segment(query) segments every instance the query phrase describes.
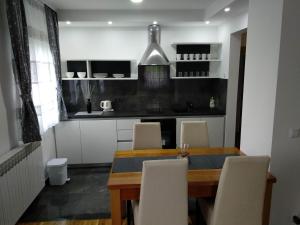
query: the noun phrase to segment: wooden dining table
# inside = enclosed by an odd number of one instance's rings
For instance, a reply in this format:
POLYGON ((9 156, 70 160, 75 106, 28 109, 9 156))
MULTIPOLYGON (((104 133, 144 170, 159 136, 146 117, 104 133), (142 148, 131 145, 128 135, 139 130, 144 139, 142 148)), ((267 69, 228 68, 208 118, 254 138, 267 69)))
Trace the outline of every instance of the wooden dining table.
MULTIPOLYGON (((108 182, 108 188, 110 192, 112 225, 122 225, 122 212, 124 204, 127 200, 138 200, 140 196, 140 189, 142 172, 114 172, 111 169, 108 182)), ((188 193, 189 197, 201 198, 202 197, 215 197, 221 172, 221 169, 194 169, 192 170, 188 169, 188 193)), ((136 158, 141 157, 149 157, 149 159, 155 157, 176 156, 180 153, 178 149, 151 149, 147 150, 140 150, 116 151, 114 157, 114 163, 116 159, 134 157, 136 158)), ((221 155, 228 155, 232 154, 237 155, 246 155, 237 148, 194 148, 188 150, 190 156, 221 155)), ((264 203, 263 218, 262 225, 269 225, 269 217, 271 204, 272 188, 274 182, 275 184, 276 179, 273 175, 269 173, 267 179, 264 203)))

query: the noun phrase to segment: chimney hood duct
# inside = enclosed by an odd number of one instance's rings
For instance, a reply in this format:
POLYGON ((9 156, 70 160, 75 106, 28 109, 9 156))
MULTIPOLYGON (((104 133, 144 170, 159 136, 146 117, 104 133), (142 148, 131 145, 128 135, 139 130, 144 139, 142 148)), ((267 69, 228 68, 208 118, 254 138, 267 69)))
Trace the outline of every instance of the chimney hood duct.
POLYGON ((168 59, 160 46, 160 36, 161 30, 159 25, 153 24, 148 26, 148 38, 149 43, 147 48, 139 64, 140 65, 168 65, 170 64, 168 59))

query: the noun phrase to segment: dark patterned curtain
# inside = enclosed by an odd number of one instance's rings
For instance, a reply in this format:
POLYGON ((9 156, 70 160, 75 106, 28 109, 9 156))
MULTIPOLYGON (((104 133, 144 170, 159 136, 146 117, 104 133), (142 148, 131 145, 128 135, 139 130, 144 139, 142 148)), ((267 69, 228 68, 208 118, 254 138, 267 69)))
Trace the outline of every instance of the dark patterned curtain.
POLYGON ((29 51, 28 35, 26 19, 24 5, 22 0, 6 0, 6 8, 10 34, 13 53, 16 69, 16 74, 17 81, 20 91, 22 103, 22 116, 21 120, 22 128, 22 134, 23 142, 26 143, 42 140, 41 139, 38 120, 31 94, 32 87, 31 84, 30 56, 29 51))
POLYGON ((66 120, 68 117, 64 101, 62 94, 61 67, 60 49, 59 46, 59 35, 58 24, 57 13, 53 10, 47 6, 45 4, 45 10, 47 26, 49 43, 52 55, 53 55, 57 82, 57 89, 58 101, 60 116, 60 120, 66 120))

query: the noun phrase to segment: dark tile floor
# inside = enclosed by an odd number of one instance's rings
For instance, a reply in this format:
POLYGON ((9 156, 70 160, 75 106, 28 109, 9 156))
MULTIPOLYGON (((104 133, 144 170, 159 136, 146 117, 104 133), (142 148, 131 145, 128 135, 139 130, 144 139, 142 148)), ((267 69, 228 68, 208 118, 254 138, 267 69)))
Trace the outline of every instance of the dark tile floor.
POLYGON ((76 168, 68 169, 68 174, 71 179, 69 182, 62 186, 54 186, 46 185, 42 191, 23 215, 20 220, 21 222, 40 221, 44 221, 64 219, 83 219, 106 218, 110 218, 110 208, 109 193, 107 187, 107 183, 110 167, 98 168, 76 168))
MULTIPOLYGON (((68 174, 71 180, 63 186, 51 186, 47 184, 38 196, 22 216, 19 222, 51 221, 53 220, 72 219, 89 219, 110 218, 110 204, 109 193, 107 188, 107 184, 110 168, 111 167, 99 167, 95 168, 68 168, 68 174)), ((197 209, 195 199, 189 199, 189 214, 191 219, 192 217, 193 224, 205 225, 201 215, 197 209)))

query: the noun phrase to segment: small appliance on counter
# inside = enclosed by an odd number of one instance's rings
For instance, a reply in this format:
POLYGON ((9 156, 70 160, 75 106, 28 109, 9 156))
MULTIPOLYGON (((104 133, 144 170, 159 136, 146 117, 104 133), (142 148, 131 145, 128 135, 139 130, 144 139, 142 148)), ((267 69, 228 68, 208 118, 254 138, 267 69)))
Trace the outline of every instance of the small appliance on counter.
POLYGON ((112 107, 112 104, 110 100, 105 100, 100 102, 100 106, 103 110, 104 112, 113 111, 114 111, 112 107))

